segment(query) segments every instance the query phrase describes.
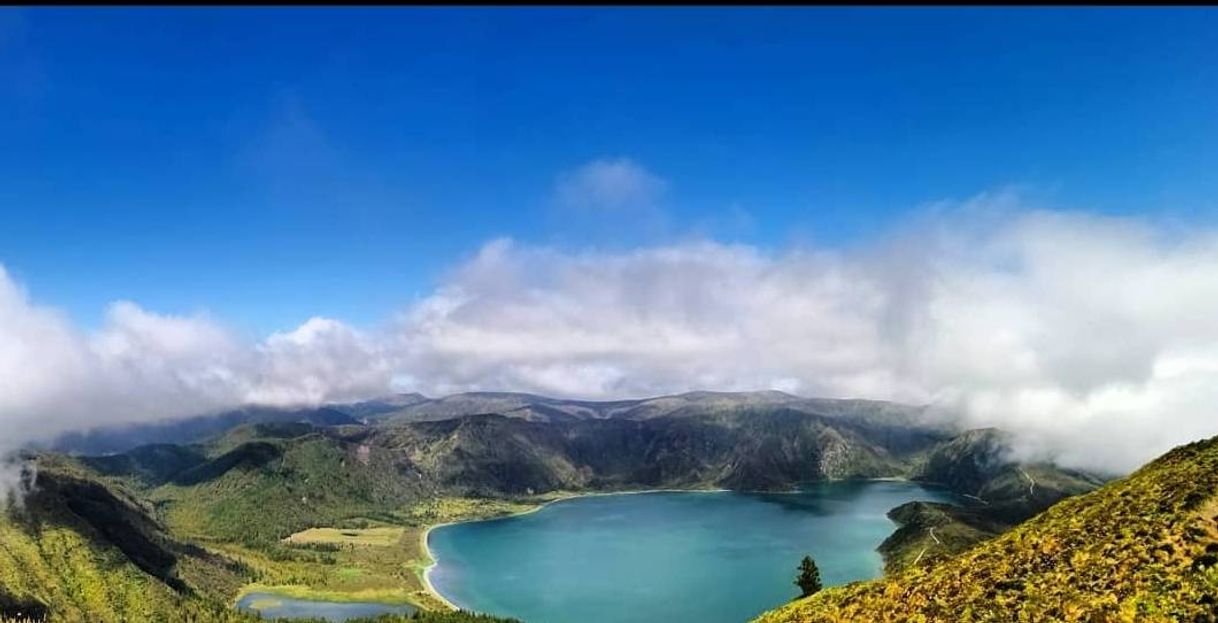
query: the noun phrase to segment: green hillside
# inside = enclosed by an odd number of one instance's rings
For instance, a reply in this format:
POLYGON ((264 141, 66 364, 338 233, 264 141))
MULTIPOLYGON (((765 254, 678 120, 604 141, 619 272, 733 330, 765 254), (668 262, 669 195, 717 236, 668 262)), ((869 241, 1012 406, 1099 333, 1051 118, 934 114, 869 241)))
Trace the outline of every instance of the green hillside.
POLYGON ((251 543, 276 541, 298 530, 403 507, 422 496, 418 476, 400 471, 383 449, 364 446, 308 427, 290 432, 276 429, 273 436, 258 436, 256 431, 241 429, 212 443, 204 451, 206 459, 186 469, 164 477, 164 482, 148 491, 146 495, 160 506, 167 522, 180 532, 198 538, 207 537, 251 543))
POLYGON ((947 504, 913 501, 890 510, 886 515, 901 526, 879 546, 878 550, 885 560, 885 574, 892 574, 912 565, 930 565, 1008 530, 1011 524, 990 514, 985 506, 965 508, 947 504))
POLYGON ((611 418, 539 422, 493 414, 374 427, 365 439, 374 446, 390 449, 438 488, 469 495, 521 494, 529 491, 723 487, 744 490, 785 490, 806 482, 830 479, 899 476, 909 473, 911 455, 951 436, 899 422, 887 426, 786 408, 747 408, 684 413, 638 420, 611 418))
MULTIPOLYGON (((37 475, 32 489, 18 505, 11 505, 0 511, 0 623, 163 623, 251 623, 262 619, 235 611, 230 604, 242 586, 260 576, 260 570, 175 535, 155 517, 151 505, 115 481, 106 482, 73 460, 45 454, 36 463, 37 475)), ((495 623, 505 619, 453 612, 421 612, 416 617, 390 616, 368 619, 363 623, 402 623, 410 620, 425 623, 495 623)))
POLYGON ((1065 498, 1090 491, 1102 485, 1103 481, 1096 476, 1075 470, 1064 469, 1049 463, 1022 463, 1015 460, 1009 451, 1011 440, 1006 433, 991 428, 967 431, 933 447, 915 460, 910 478, 921 481, 937 483, 965 497, 969 505, 965 506, 912 502, 891 510, 887 515, 901 527, 878 548, 885 560, 885 571, 891 574, 913 564, 929 565, 1003 532, 1065 498))
POLYGON ((911 476, 915 480, 938 483, 982 503, 990 514, 1015 523, 1041 511, 1062 499, 1092 490, 1104 483, 1096 476, 1042 462, 1023 462, 1015 460, 1010 451, 1013 440, 1009 434, 993 428, 966 431, 932 448, 917 460, 911 476))
POLYGON ((42 461, 35 487, 20 506, 9 506, 0 517, 0 616, 27 617, 33 620, 108 622, 145 621, 241 621, 247 619, 226 609, 225 595, 233 593, 244 581, 241 566, 170 537, 138 501, 125 492, 89 477, 65 462, 42 461))
POLYGON ((1062 501, 1015 529, 934 566, 914 566, 886 579, 830 589, 761 616, 757 623, 790 623, 864 621, 1149 621, 1218 621, 1218 437, 1177 448, 1128 477, 1093 492, 1062 501))

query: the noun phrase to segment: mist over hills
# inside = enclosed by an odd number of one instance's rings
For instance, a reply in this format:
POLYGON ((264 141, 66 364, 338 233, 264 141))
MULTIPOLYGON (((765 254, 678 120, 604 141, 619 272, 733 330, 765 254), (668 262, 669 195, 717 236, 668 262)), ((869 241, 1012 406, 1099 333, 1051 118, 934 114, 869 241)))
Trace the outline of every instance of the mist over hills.
POLYGON ((74 431, 61 436, 45 446, 51 450, 81 454, 102 454, 122 452, 138 446, 150 444, 182 444, 198 442, 221 434, 241 424, 284 422, 303 422, 324 426, 358 423, 355 419, 342 410, 324 406, 319 408, 285 409, 266 407, 250 407, 218 413, 157 422, 102 427, 83 431, 74 431))
POLYGON ((590 401, 552 398, 533 394, 509 392, 468 392, 437 398, 429 398, 418 393, 398 394, 359 402, 333 404, 307 408, 248 407, 212 414, 148 423, 100 427, 68 433, 47 444, 47 449, 82 454, 98 454, 119 452, 141 445, 156 443, 189 443, 203 441, 241 424, 280 422, 304 422, 324 426, 361 423, 390 425, 451 419, 469 415, 494 414, 536 422, 555 422, 599 419, 644 420, 665 416, 701 415, 783 407, 795 411, 826 416, 845 417, 860 425, 870 420, 885 426, 908 425, 931 431, 955 431, 950 423, 935 424, 926 417, 924 407, 874 400, 804 398, 777 391, 735 392, 698 391, 676 395, 617 401, 590 401))
POLYGON ((781 407, 824 415, 849 415, 856 418, 881 417, 890 422, 898 421, 915 422, 925 412, 923 407, 873 400, 805 398, 774 390, 746 392, 699 391, 641 399, 608 401, 594 401, 559 399, 531 394, 503 392, 468 392, 436 399, 428 399, 417 394, 401 395, 411 403, 382 415, 391 421, 402 422, 446 418, 484 413, 496 413, 529 420, 552 421, 568 419, 610 419, 643 420, 664 416, 698 414, 781 407))

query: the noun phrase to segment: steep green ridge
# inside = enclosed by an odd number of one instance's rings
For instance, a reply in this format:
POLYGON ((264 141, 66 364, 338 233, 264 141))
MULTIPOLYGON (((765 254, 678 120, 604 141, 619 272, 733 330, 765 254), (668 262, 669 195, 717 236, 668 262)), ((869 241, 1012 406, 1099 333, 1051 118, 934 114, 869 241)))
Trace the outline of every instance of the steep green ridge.
POLYGON ((224 607, 224 598, 244 582, 241 566, 173 538, 146 511, 142 504, 127 492, 97 480, 67 462, 51 458, 40 461, 35 487, 20 506, 6 508, 0 518, 0 616, 25 616, 35 620, 116 622, 131 621, 244 621, 224 607))
POLYGON ((990 513, 1011 522, 1020 521, 1047 508, 1061 499, 1092 490, 1104 483, 1094 475, 1041 462, 1026 463, 1015 460, 1010 451, 1012 441, 1009 434, 992 428, 967 431, 933 448, 919 460, 911 476, 915 480, 939 483, 953 490, 973 498, 984 505, 990 513))
POLYGON ((829 479, 898 476, 908 473, 909 460, 915 450, 926 448, 949 437, 938 431, 900 425, 886 426, 785 408, 745 408, 674 415, 637 420, 615 418, 537 422, 499 415, 479 415, 400 425, 385 425, 366 431, 368 443, 394 450, 437 487, 477 495, 534 491, 661 487, 721 487, 752 490, 790 489, 802 482, 829 479))
POLYGON ((891 510, 889 517, 902 526, 878 548, 884 558, 886 573, 893 573, 913 564, 929 565, 1003 532, 1065 498, 1090 491, 1104 484, 1099 477, 1076 470, 1065 469, 1048 463, 1020 463, 1010 452, 1011 437, 1004 432, 991 428, 967 431, 932 448, 916 460, 911 479, 940 484, 966 497, 972 505, 965 507, 916 502, 891 510))
POLYGON ((182 419, 106 427, 69 433, 53 441, 47 449, 78 454, 103 454, 123 452, 142 445, 159 444, 187 444, 201 442, 244 424, 288 422, 302 422, 318 426, 332 426, 359 423, 343 410, 330 406, 315 408, 289 409, 265 407, 249 407, 213 414, 203 415, 182 419))
POLYGON ((935 432, 895 427, 888 429, 783 408, 662 417, 644 420, 590 419, 548 423, 490 414, 400 425, 317 427, 302 423, 271 423, 240 426, 205 444, 144 446, 123 454, 80 459, 88 467, 149 497, 169 524, 190 537, 268 544, 302 529, 363 517, 398 522, 401 509, 419 500, 441 496, 514 497, 548 492, 677 487, 684 488, 789 489, 803 482, 834 478, 898 476, 909 472, 911 439, 920 448, 943 439, 935 432))
POLYGON ((878 550, 885 559, 885 574, 892 574, 911 565, 930 565, 979 542, 993 537, 1009 529, 1011 524, 988 513, 985 507, 966 508, 938 503, 916 501, 907 503, 890 510, 886 515, 901 526, 879 546, 878 550))
POLYGON ((272 543, 307 527, 330 525, 348 518, 373 516, 405 507, 410 501, 423 497, 418 476, 396 462, 386 450, 349 441, 336 434, 304 425, 251 427, 241 427, 197 450, 205 459, 177 473, 159 473, 160 483, 145 494, 160 507, 168 523, 182 533, 197 538, 212 538, 249 543, 272 543))
POLYGON ((761 616, 758 623, 786 623, 824 621, 1218 621, 1218 437, 1175 449, 1131 475, 1092 492, 1067 499, 1008 532, 932 567, 917 565, 886 579, 831 589, 761 616))
MULTIPOLYGON (((116 481, 100 479, 85 465, 57 455, 41 455, 33 465, 38 472, 32 488, 19 505, 5 507, 0 514, 0 622, 128 623, 133 622, 196 623, 251 623, 262 619, 233 610, 230 604, 238 589, 256 576, 245 565, 205 549, 175 535, 155 518, 150 505, 116 481)), ((412 620, 427 623, 491 623, 508 620, 466 613, 426 612, 414 617, 388 616, 365 620, 369 623, 400 623, 412 620)))

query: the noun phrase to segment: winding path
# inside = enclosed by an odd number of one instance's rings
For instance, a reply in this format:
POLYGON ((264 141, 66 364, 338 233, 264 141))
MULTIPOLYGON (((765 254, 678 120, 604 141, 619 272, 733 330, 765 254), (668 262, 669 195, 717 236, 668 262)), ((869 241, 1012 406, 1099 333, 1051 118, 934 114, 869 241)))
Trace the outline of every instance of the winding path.
MULTIPOLYGON (((916 566, 923 556, 928 550, 929 546, 923 548, 915 559, 910 566, 916 566)), ((935 533, 935 527, 930 527, 929 532, 930 536, 934 539, 935 543, 942 546, 942 542, 940 541, 935 533)))
POLYGON ((1031 477, 1027 473, 1023 468, 1018 468, 1019 472, 1023 475, 1024 478, 1028 480, 1029 484, 1029 490, 1028 497, 1034 497, 1035 480, 1031 477))

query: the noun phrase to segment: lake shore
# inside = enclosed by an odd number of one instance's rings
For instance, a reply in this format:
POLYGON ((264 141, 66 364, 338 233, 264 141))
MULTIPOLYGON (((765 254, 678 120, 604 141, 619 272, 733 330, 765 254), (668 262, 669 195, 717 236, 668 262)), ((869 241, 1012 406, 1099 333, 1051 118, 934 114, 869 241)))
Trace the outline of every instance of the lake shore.
MULTIPOLYGON (((428 525, 420 534, 420 551, 424 552, 427 558, 426 565, 420 573, 421 582, 428 595, 452 610, 458 610, 462 608, 440 592, 431 581, 430 573, 438 564, 438 559, 430 548, 429 537, 433 530, 457 524, 494 521, 518 517, 537 512, 556 503, 578 499, 607 496, 648 494, 657 493, 723 493, 728 492, 779 495, 800 493, 803 488, 798 487, 785 491, 759 490, 755 491, 720 488, 691 488, 687 489, 667 488, 614 491, 574 492, 560 492, 552 499, 539 502, 530 508, 517 512, 489 517, 477 517, 428 525)), ((816 481, 820 482, 839 482, 853 480, 873 482, 912 482, 908 478, 900 476, 816 481)))
MULTIPOLYGON (((466 569, 463 565, 453 566, 453 556, 465 557, 477 551, 467 549, 473 541, 467 541, 466 536, 473 538, 475 534, 481 534, 482 530, 444 533, 437 545, 441 549, 432 549, 430 541, 432 530, 457 524, 500 520, 531 514, 563 501, 587 498, 655 493, 734 493, 739 494, 716 501, 709 499, 716 496, 706 496, 705 500, 687 500, 683 502, 676 496, 654 501, 665 508, 704 508, 715 517, 730 517, 732 514, 722 515, 712 509, 720 508, 733 509, 742 507, 751 508, 758 506, 775 508, 772 504, 779 504, 777 508, 785 510, 805 508, 802 503, 789 507, 783 499, 790 495, 808 494, 813 501, 824 497, 835 508, 856 499, 851 491, 867 491, 874 499, 895 500, 890 504, 881 504, 874 508, 867 508, 864 514, 859 516, 872 527, 865 529, 874 533, 875 543, 867 543, 855 549, 864 554, 850 554, 853 558, 842 559, 848 561, 834 566, 834 573, 846 574, 836 582, 845 582, 876 577, 882 573, 882 557, 875 553, 874 546, 882 541, 891 529, 892 521, 883 512, 904 503, 908 499, 946 500, 946 493, 935 494, 936 486, 929 485, 930 491, 914 488, 912 496, 904 492, 903 484, 922 484, 898 477, 862 478, 809 483, 788 491, 739 491, 719 488, 677 489, 670 488, 617 491, 604 491, 577 493, 562 493, 549 500, 538 501, 527 509, 521 509, 525 500, 516 500, 518 512, 505 513, 495 517, 478 517, 463 521, 458 517, 445 518, 457 520, 437 522, 420 533, 419 549, 424 552, 429 564, 424 573, 427 592, 437 602, 445 603, 448 607, 478 610, 479 606, 488 607, 490 603, 499 603, 503 608, 504 599, 516 600, 520 590, 515 589, 484 602, 482 593, 488 577, 498 577, 475 573, 486 563, 490 573, 510 573, 520 572, 516 565, 521 564, 531 555, 527 551, 533 549, 533 541, 516 545, 513 555, 483 561, 477 557, 471 558, 469 563, 477 568, 466 569), (430 577, 431 572, 439 568, 439 556, 446 556, 443 576, 430 577), (833 485, 844 484, 854 480, 855 485, 842 490, 848 493, 843 497, 833 485), (451 594, 445 595, 442 590, 452 590, 451 594), (847 573, 842 569, 854 569, 847 573), (872 482, 875 486, 866 486, 872 482)), ((601 515, 601 507, 599 503, 590 505, 573 505, 554 512, 565 517, 568 512, 588 520, 601 515)), ((782 529, 775 534, 789 534, 806 530, 809 522, 828 521, 820 518, 820 514, 814 512, 809 514, 807 520, 797 518, 793 524, 791 519, 786 519, 782 529)), ((501 526, 509 531, 539 529, 543 525, 548 525, 551 520, 549 514, 521 523, 501 526)), ((558 584, 547 582, 537 586, 534 590, 540 591, 555 590, 555 586, 572 587, 562 582, 571 576, 564 574, 553 578, 558 584)), ((843 533, 844 538, 828 546, 832 552, 834 547, 842 547, 841 543, 859 538, 852 528, 843 533)), ((770 590, 776 592, 775 586, 785 587, 787 583, 780 578, 760 586, 760 594, 770 590)), ((785 555, 795 560, 802 554, 797 543, 793 548, 788 545, 785 555)), ((653 502, 623 502, 628 508, 651 507, 653 502)), ((638 573, 646 573, 646 570, 629 571, 619 568, 619 573, 626 572, 626 578, 633 578, 638 573)), ((755 530, 767 531, 765 522, 756 525, 755 530)), ((768 517, 774 512, 762 512, 759 516, 768 517)), ((550 612, 541 618, 554 618, 554 613, 550 612)), ((652 578, 650 586, 662 579, 652 578)), ((791 514, 779 512, 780 516, 791 514)), ((618 508, 615 502, 612 508, 618 508)), ((831 561, 834 554, 829 554, 831 561)), ((607 561, 614 557, 608 556, 607 561)))
POLYGON ((319 589, 304 585, 290 584, 274 585, 255 582, 243 586, 230 601, 234 607, 247 595, 253 593, 262 593, 300 600, 339 603, 372 603, 396 606, 404 605, 422 609, 422 606, 411 599, 409 593, 399 590, 371 589, 367 590, 345 591, 319 589))
POLYGON ((430 548, 429 537, 433 530, 459 524, 504 520, 522 516, 537 512, 551 505, 561 502, 584 498, 623 495, 635 495, 655 493, 715 493, 730 492, 730 489, 715 488, 699 489, 667 489, 653 489, 595 492, 580 492, 562 493, 553 499, 540 502, 528 509, 513 513, 495 516, 445 522, 429 525, 420 533, 420 550, 424 552, 428 560, 420 575, 425 591, 432 597, 454 611, 463 609, 443 594, 431 583, 430 573, 438 564, 438 559, 430 548))
MULTIPOLYGON (((382 587, 353 590, 316 584, 254 583, 243 586, 233 599, 234 604, 247 594, 253 592, 264 592, 291 598, 333 602, 366 602, 392 605, 409 604, 424 610, 459 610, 463 606, 446 595, 437 587, 430 574, 440 563, 430 545, 430 537, 433 530, 457 524, 507 519, 534 513, 560 502, 585 498, 666 493, 727 493, 777 495, 797 494, 816 483, 808 483, 804 486, 783 490, 746 491, 721 488, 664 488, 597 491, 561 491, 510 500, 464 499, 468 505, 442 509, 429 523, 426 518, 405 529, 404 539, 414 539, 413 556, 401 560, 413 569, 416 582, 413 587, 382 587)), ((850 480, 886 482, 908 482, 904 477, 881 477, 865 479, 843 479, 850 480)), ((284 540, 291 542, 298 540, 293 535, 284 540)), ((319 528, 301 532, 318 532, 319 528)))

